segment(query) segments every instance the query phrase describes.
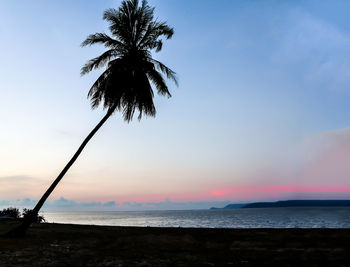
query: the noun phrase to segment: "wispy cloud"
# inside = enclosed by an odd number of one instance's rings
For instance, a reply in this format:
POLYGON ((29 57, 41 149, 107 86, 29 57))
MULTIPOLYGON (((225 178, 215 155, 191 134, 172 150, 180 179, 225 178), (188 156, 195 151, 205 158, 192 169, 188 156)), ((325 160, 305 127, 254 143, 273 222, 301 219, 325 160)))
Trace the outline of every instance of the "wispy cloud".
MULTIPOLYGON (((79 202, 61 197, 59 199, 47 201, 43 207, 42 211, 127 211, 150 210, 174 210, 207 209, 211 207, 223 207, 231 202, 227 200, 223 201, 172 201, 168 198, 163 201, 155 202, 126 202, 118 203, 114 201, 101 202, 97 201, 87 202, 79 202)), ((23 199, 13 200, 0 200, 0 208, 10 207, 27 208, 33 208, 38 201, 28 198, 23 199)))

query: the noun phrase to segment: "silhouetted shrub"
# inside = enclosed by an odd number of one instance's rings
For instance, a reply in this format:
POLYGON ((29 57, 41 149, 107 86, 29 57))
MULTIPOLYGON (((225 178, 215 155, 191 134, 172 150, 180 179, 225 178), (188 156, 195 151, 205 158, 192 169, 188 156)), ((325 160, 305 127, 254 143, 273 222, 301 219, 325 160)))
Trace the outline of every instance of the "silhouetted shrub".
POLYGON ((0 216, 8 216, 12 218, 17 219, 20 217, 20 213, 18 209, 16 208, 11 207, 4 209, 1 211, 0 212, 0 216))
POLYGON ((38 214, 34 214, 33 211, 34 210, 24 208, 22 214, 23 219, 28 218, 26 217, 34 216, 33 221, 34 222, 41 223, 46 221, 44 217, 38 214))

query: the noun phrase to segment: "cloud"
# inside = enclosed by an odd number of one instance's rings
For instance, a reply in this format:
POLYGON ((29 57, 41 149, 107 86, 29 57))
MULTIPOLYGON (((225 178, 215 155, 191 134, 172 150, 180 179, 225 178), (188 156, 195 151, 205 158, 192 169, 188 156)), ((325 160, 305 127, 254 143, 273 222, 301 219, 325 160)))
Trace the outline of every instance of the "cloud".
POLYGON ((75 201, 66 199, 62 197, 59 199, 47 202, 46 207, 55 206, 53 207, 62 208, 70 208, 76 206, 77 203, 75 201))
POLYGON ((115 201, 108 201, 110 202, 103 203, 102 206, 107 207, 113 207, 117 205, 115 201))
MULTIPOLYGON (((173 210, 208 209, 213 206, 218 207, 223 207, 231 202, 229 201, 200 201, 196 202, 194 201, 182 202, 172 201, 168 199, 158 202, 130 202, 116 203, 115 201, 101 202, 79 202, 62 197, 55 200, 50 200, 45 203, 42 210, 45 211, 129 211, 152 210, 173 210)), ((9 201, 11 200, 0 200, 0 208, 5 208, 11 206, 21 208, 33 208, 38 201, 27 198, 9 201)))
POLYGON ((9 200, 0 200, 0 208, 14 207, 27 208, 33 208, 37 202, 38 201, 33 200, 29 198, 23 198, 25 199, 9 200))

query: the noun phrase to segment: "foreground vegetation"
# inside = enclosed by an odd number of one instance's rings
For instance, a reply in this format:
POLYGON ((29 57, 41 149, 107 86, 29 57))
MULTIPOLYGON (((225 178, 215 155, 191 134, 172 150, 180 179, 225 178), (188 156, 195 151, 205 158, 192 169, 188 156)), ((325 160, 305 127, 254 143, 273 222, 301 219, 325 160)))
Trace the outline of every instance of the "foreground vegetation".
MULTIPOLYGON (((0 238, 0 266, 272 266, 276 265, 289 266, 350 266, 350 242, 350 229, 211 229, 132 227, 120 227, 53 224, 44 223, 42 224, 35 224, 30 228, 26 237, 20 238, 0 238)), ((5 232, 17 222, 0 222, 0 234, 5 232)))
POLYGON ((12 207, 8 207, 10 208, 4 208, 4 209, 0 211, 0 219, 7 219, 22 220, 28 217, 31 217, 33 221, 39 223, 44 222, 46 221, 44 217, 43 216, 33 212, 33 210, 24 208, 22 212, 20 212, 18 208, 12 207))

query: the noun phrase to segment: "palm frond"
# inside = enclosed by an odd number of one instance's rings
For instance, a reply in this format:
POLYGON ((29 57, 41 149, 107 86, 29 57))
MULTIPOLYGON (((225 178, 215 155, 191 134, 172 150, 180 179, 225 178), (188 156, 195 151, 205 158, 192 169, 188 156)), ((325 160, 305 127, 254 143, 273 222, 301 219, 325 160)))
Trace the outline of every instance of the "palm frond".
POLYGON ((101 55, 95 58, 90 60, 82 67, 81 71, 81 75, 84 75, 95 69, 102 67, 113 58, 120 55, 120 53, 114 49, 111 49, 105 52, 101 55))
POLYGON ((125 17, 122 16, 119 11, 120 9, 118 11, 112 8, 106 10, 103 15, 103 19, 108 21, 110 24, 109 28, 111 32, 114 36, 115 37, 127 47, 129 48, 131 47, 131 43, 130 24, 125 17))
POLYGON ((98 44, 102 44, 109 48, 119 49, 121 50, 125 49, 125 45, 121 42, 110 37, 107 34, 103 33, 97 33, 89 35, 81 45, 82 47, 90 45, 98 44))
POLYGON ((171 95, 165 82, 162 76, 158 71, 153 68, 147 71, 147 76, 152 82, 155 86, 157 90, 157 92, 161 95, 167 95, 170 99, 171 95))
POLYGON ((156 48, 156 52, 158 52, 162 49, 157 50, 158 46, 159 39, 161 36, 165 36, 167 40, 168 39, 169 39, 173 36, 174 32, 173 28, 171 28, 164 22, 159 22, 155 21, 151 23, 148 26, 147 30, 142 38, 138 43, 138 47, 141 49, 151 49, 151 50, 156 48))
POLYGON ((176 73, 172 70, 159 61, 152 58, 148 59, 156 66, 156 68, 165 74, 166 74, 167 78, 172 80, 176 85, 177 87, 178 85, 178 80, 176 76, 176 73))
POLYGON ((103 99, 104 94, 104 90, 105 90, 110 72, 109 70, 104 71, 94 83, 90 89, 88 93, 88 98, 90 98, 91 102, 91 106, 93 109, 98 107, 101 102, 103 99))

